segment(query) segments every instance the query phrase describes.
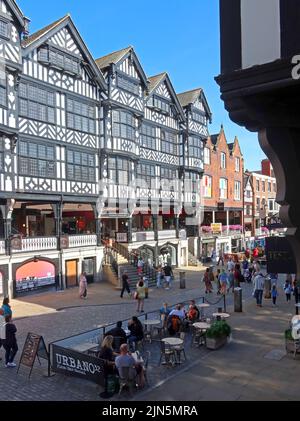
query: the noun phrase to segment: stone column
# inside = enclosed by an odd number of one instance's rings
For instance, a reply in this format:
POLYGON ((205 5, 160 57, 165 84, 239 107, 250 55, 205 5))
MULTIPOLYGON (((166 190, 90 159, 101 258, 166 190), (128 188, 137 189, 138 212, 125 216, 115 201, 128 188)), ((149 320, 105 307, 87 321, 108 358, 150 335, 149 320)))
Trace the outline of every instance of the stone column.
POLYGON ((214 210, 212 213, 212 223, 215 224, 215 217, 216 213, 214 210))

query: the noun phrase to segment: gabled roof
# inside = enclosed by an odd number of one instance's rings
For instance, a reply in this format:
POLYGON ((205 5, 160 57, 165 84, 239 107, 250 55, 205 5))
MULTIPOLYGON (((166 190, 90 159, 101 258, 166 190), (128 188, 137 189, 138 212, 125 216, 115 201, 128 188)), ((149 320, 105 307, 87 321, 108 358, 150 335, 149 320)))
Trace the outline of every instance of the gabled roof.
POLYGON ((116 64, 131 51, 132 47, 130 46, 128 47, 111 53, 100 58, 95 60, 96 63, 101 70, 106 68, 110 66, 112 64, 116 64))
POLYGON ((107 68, 112 65, 116 65, 127 58, 130 55, 132 55, 134 61, 141 78, 146 88, 147 86, 147 77, 134 50, 135 49, 131 46, 125 48, 111 53, 95 60, 96 63, 100 70, 103 70, 107 68))
POLYGON ((73 36, 86 59, 91 69, 95 75, 97 81, 104 90, 107 89, 106 83, 104 78, 101 72, 95 62, 91 54, 83 40, 70 15, 69 14, 58 20, 36 32, 30 36, 22 42, 22 46, 24 50, 25 55, 46 42, 49 38, 59 31, 67 26, 73 36))
POLYGON ((178 98, 171 81, 167 73, 163 71, 163 73, 153 76, 149 77, 148 79, 149 83, 150 81, 148 98, 153 94, 156 88, 162 83, 166 83, 167 87, 168 88, 170 92, 177 109, 183 121, 185 120, 185 117, 183 109, 178 99, 178 98))
POLYGON ((235 137, 234 142, 229 144, 228 145, 230 152, 233 153, 236 147, 238 147, 240 151, 240 152, 242 156, 242 151, 241 151, 239 142, 237 137, 235 137))
POLYGON ((193 104, 200 98, 202 101, 208 115, 211 123, 212 119, 212 114, 206 98, 204 92, 202 88, 198 88, 189 91, 177 94, 180 103, 183 108, 193 104))
POLYGON ((25 22, 24 17, 25 17, 23 13, 17 4, 15 0, 6 0, 9 7, 14 14, 18 20, 21 26, 24 28, 25 24, 25 22))
POLYGON ((58 26, 70 17, 69 13, 67 15, 54 22, 43 28, 32 34, 22 41, 22 46, 25 48, 32 44, 34 42, 38 40, 49 32, 56 28, 58 26))
POLYGON ((167 74, 168 73, 164 72, 155 76, 148 77, 149 85, 149 95, 157 88, 164 79, 167 74))

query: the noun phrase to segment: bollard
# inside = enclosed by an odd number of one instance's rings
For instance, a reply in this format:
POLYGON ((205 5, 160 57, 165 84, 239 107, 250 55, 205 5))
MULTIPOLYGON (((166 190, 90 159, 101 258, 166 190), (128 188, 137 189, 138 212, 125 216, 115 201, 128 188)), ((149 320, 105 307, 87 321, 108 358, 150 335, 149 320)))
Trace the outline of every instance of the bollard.
POLYGON ((185 289, 186 287, 186 272, 180 272, 180 289, 185 289))
POLYGON ((242 288, 235 288, 234 291, 234 311, 237 312, 241 312, 243 311, 242 306, 242 288))
POLYGON ((265 280, 265 299, 271 299, 271 288, 272 290, 271 280, 268 276, 265 280))

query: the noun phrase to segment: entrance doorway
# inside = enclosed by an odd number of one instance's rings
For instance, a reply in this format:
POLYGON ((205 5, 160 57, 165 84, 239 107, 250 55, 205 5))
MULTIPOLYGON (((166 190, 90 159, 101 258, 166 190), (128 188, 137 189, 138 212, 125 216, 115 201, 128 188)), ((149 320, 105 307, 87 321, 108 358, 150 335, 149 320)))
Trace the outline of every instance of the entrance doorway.
POLYGON ((96 264, 95 258, 87 258, 83 260, 82 266, 82 270, 83 274, 85 271, 86 275, 87 281, 89 284, 94 282, 95 272, 95 262, 96 264))
POLYGON ((67 288, 74 287, 78 285, 78 279, 77 260, 69 260, 71 261, 66 261, 66 286, 67 288))

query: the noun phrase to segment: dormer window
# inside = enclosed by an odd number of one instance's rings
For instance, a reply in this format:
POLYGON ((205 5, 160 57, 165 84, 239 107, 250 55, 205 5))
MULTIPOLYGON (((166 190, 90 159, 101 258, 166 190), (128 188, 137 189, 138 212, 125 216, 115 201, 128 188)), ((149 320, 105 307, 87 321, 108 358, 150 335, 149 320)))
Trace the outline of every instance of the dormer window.
POLYGON ((38 56, 39 61, 50 66, 63 71, 70 74, 74 75, 78 75, 80 72, 80 67, 78 59, 65 53, 51 48, 50 50, 48 46, 44 46, 39 49, 38 56))
POLYGON ((8 23, 1 20, 0 21, 0 37, 5 38, 9 38, 8 33, 8 25, 9 25, 8 23))
POLYGON ((118 87, 129 92, 134 94, 135 95, 139 95, 139 84, 132 80, 122 75, 119 75, 118 73, 118 87))
POLYGON ((206 116, 198 112, 194 111, 192 113, 192 118, 193 120, 206 126, 207 124, 207 120, 206 116))
POLYGON ((170 104, 168 101, 164 100, 161 98, 154 96, 153 99, 153 107, 164 113, 169 114, 170 112, 170 104))

